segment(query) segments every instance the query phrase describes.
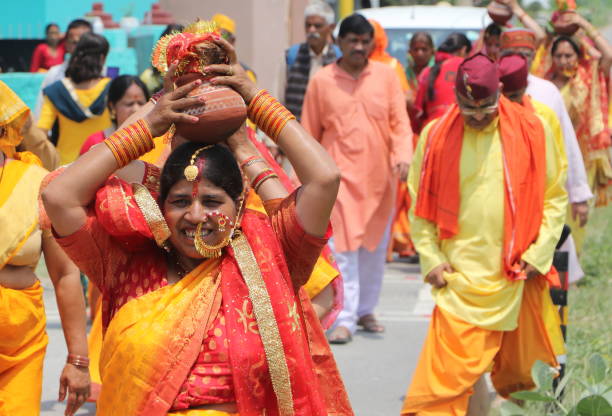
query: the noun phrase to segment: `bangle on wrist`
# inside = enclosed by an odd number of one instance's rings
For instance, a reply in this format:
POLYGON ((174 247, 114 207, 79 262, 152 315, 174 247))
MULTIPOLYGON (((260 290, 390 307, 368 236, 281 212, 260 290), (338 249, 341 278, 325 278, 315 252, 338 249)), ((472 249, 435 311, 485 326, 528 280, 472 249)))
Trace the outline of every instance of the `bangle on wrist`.
POLYGON ((256 192, 257 192, 261 185, 267 180, 271 178, 278 178, 278 176, 273 170, 268 168, 269 169, 266 169, 262 172, 252 181, 251 186, 254 190, 256 192))
POLYGON ((159 100, 165 93, 165 92, 162 88, 161 90, 157 92, 151 96, 150 101, 154 104, 156 104, 159 100))
POLYGON ((141 119, 126 127, 119 130, 103 142, 111 151, 117 162, 119 168, 123 167, 132 161, 149 152, 154 148, 153 138, 149 127, 144 119, 141 119))
POLYGON ((243 169, 256 163, 261 162, 265 162, 263 159, 258 156, 254 156, 256 155, 250 157, 245 160, 240 164, 240 168, 243 169))
POLYGON ((89 358, 85 356, 81 356, 73 354, 68 354, 67 358, 66 363, 82 368, 88 368, 89 366, 89 362, 90 362, 89 358))
POLYGON ((277 142, 279 134, 287 123, 296 117, 288 110, 275 98, 269 94, 266 90, 262 89, 255 95, 249 104, 248 109, 248 116, 272 141, 277 142))

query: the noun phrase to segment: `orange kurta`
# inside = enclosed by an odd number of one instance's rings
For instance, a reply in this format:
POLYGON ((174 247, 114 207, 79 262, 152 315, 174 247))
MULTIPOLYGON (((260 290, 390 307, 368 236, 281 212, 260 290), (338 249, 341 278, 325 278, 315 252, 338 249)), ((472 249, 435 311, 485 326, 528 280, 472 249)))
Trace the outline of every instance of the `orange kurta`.
POLYGON ((336 63, 324 67, 310 81, 305 97, 301 123, 314 136, 332 156, 340 169, 342 175, 339 193, 332 215, 335 248, 340 252, 357 250, 361 246, 373 251, 380 243, 395 202, 396 177, 392 169, 399 162, 409 163, 412 156, 412 134, 406 110, 404 95, 394 70, 385 64, 370 61, 359 76, 355 78, 345 71, 336 63))

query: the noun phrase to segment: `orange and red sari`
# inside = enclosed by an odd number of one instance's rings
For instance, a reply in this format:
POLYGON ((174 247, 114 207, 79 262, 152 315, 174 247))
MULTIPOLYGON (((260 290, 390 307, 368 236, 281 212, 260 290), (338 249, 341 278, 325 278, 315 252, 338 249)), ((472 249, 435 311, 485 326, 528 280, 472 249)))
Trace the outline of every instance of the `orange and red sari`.
POLYGON ((222 309, 227 325, 228 343, 235 397, 240 415, 329 415, 348 415, 352 414, 339 374, 320 325, 301 286, 307 279, 325 240, 313 245, 313 238, 296 228, 295 193, 281 202, 277 209, 268 216, 253 210, 247 210, 242 221, 243 236, 236 239, 220 260, 207 260, 179 282, 171 286, 167 285, 165 257, 153 241, 155 225, 137 206, 131 186, 113 176, 100 191, 85 226, 74 234, 58 240, 71 257, 102 291, 102 323, 106 331, 100 365, 102 390, 98 403, 98 414, 166 415, 171 409, 180 387, 189 375, 213 319, 222 309), (245 317, 234 302, 247 303, 251 318, 245 317), (259 331, 243 330, 255 326, 259 331), (245 318, 251 319, 245 327, 245 318))
MULTIPOLYGON (((600 70, 599 60, 588 55, 588 49, 585 44, 581 45, 583 56, 579 61, 575 73, 560 91, 562 95, 573 125, 583 157, 588 178, 597 206, 604 206, 612 202, 612 164, 610 158, 610 149, 612 145, 611 134, 609 127, 609 96, 607 75, 600 70)), ((538 63, 534 73, 547 79, 552 79, 555 69, 549 45, 545 56, 538 63)), ((573 232, 583 227, 572 227, 573 232)))

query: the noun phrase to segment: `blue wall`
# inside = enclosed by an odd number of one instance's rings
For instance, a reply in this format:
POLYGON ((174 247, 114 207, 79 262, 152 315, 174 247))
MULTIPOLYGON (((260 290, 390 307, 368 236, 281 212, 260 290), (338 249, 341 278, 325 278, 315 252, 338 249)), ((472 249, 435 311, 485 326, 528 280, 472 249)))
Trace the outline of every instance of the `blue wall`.
MULTIPOLYGON (((129 35, 121 29, 104 30, 104 36, 108 39, 111 46, 106 62, 107 67, 118 67, 120 75, 126 74, 137 75, 150 66, 150 59, 152 48, 165 28, 163 25, 146 25, 133 30, 129 35)), ((40 73, 30 73, 15 72, 11 73, 0 73, 0 79, 15 91, 30 108, 34 107, 39 90, 45 75, 40 73)))
POLYGON ((40 87, 44 78, 44 74, 32 73, 2 73, 0 76, 0 80, 6 83, 25 103, 30 109, 34 109, 40 87))
MULTIPOLYGON (((45 25, 51 22, 58 23, 64 32, 69 22, 75 18, 83 16, 92 9, 93 0, 2 0, 2 10, 0 14, 0 38, 43 38, 45 25)), ((105 0, 104 5, 104 11, 111 14, 114 21, 118 23, 130 9, 132 16, 142 20, 146 11, 149 11, 155 0, 105 0)))

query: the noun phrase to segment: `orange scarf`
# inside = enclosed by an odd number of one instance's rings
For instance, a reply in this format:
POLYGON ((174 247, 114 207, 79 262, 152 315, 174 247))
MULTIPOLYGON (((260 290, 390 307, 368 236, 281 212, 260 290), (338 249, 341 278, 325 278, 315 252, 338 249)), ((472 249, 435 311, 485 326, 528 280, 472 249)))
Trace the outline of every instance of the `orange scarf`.
MULTIPOLYGON (((527 278, 520 268, 520 258, 524 251, 536 240, 543 217, 544 195, 546 177, 545 134, 543 126, 533 113, 501 97, 499 108, 499 125, 502 144, 505 190, 504 219, 503 272, 509 280, 518 280, 527 278)), ((415 214, 438 225, 440 239, 454 238, 458 231, 458 218, 460 203, 460 157, 463 141, 464 123, 457 105, 453 104, 449 111, 433 126, 426 145, 415 214)))

